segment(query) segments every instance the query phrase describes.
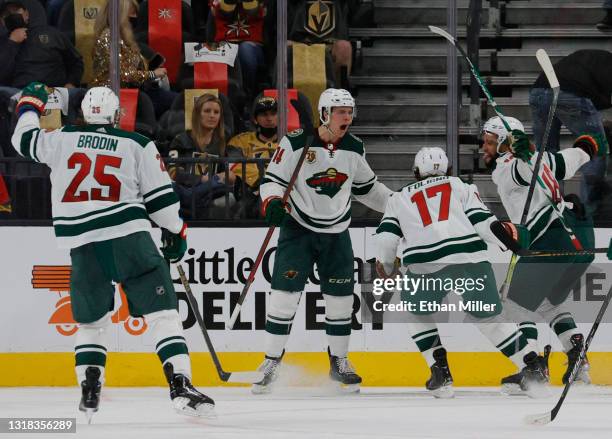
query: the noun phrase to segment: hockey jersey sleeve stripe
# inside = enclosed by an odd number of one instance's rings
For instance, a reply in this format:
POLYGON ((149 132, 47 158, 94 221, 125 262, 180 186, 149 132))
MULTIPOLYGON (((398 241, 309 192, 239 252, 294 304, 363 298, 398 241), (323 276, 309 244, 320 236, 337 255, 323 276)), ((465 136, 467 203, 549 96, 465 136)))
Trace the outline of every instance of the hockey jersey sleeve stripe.
POLYGON ((559 181, 565 179, 566 173, 566 168, 565 159, 563 155, 559 153, 553 153, 555 154, 548 153, 552 156, 550 162, 554 164, 554 170, 555 178, 559 181))
POLYGON ((468 218, 472 225, 475 225, 492 217, 494 216, 489 212, 478 212, 471 215, 468 215, 468 218))
POLYGON ((272 178, 278 183, 286 187, 287 185, 288 187, 288 181, 287 181, 280 177, 268 171, 266 174, 266 177, 271 178, 272 178))
POLYGON ((377 180, 377 176, 375 174, 374 176, 365 182, 353 182, 352 185, 354 187, 361 187, 369 185, 373 185, 373 183, 377 180))
POLYGON ((512 163, 511 170, 511 174, 513 179, 517 185, 522 186, 529 186, 529 183, 523 179, 518 170, 518 159, 512 163))
POLYGON ((169 190, 167 189, 173 190, 172 188, 172 184, 166 184, 168 185, 161 186, 151 191, 144 195, 143 194, 143 198, 145 201, 149 201, 147 199, 158 193, 162 191, 169 190))
POLYGON ((352 186, 351 190, 352 194, 357 195, 365 195, 369 193, 372 189, 374 187, 374 183, 372 183, 366 186, 358 187, 352 186))
POLYGON ((487 209, 482 207, 474 207, 476 208, 472 208, 465 211, 465 214, 469 216, 475 213, 489 213, 491 212, 487 209))
POLYGON ((400 224, 398 219, 393 217, 387 216, 388 217, 383 217, 381 220, 381 222, 384 222, 389 221, 395 223, 399 228, 400 224))
POLYGON ((284 188, 288 187, 287 186, 286 184, 282 183, 279 182, 274 179, 266 177, 262 180, 262 185, 268 183, 272 183, 277 184, 284 188))
POLYGON ((151 214, 156 212, 164 208, 172 205, 179 202, 178 196, 172 191, 155 198, 151 201, 145 202, 145 207, 148 213, 151 214))
POLYGON ((27 131, 22 135, 20 143, 20 152, 23 157, 29 158, 35 160, 31 152, 31 148, 32 138, 35 132, 37 135, 40 130, 39 128, 34 128, 28 131, 27 131))
POLYGON ((140 206, 132 206, 119 212, 113 213, 76 224, 54 224, 55 233, 57 237, 70 237, 77 236, 90 231, 115 226, 136 220, 148 220, 148 216, 144 208, 140 206))
POLYGON ((408 265, 412 264, 433 262, 441 259, 447 256, 459 253, 474 253, 487 250, 487 245, 480 239, 465 243, 456 243, 447 245, 436 250, 403 256, 403 264, 408 265))
POLYGON ((391 233, 400 237, 400 238, 404 236, 400 228, 396 225, 392 223, 388 222, 382 222, 379 226, 376 231, 377 234, 385 232, 391 233))

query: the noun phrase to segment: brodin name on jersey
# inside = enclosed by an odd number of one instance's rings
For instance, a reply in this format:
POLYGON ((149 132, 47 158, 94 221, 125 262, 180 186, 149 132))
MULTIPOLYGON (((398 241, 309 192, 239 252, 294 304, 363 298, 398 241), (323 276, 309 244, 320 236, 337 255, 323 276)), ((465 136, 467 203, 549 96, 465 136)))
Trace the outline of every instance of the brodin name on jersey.
POLYGON ((307 185, 315 189, 316 193, 323 195, 326 195, 332 198, 337 194, 348 179, 348 175, 338 171, 334 168, 329 168, 325 171, 316 173, 306 180, 307 185))

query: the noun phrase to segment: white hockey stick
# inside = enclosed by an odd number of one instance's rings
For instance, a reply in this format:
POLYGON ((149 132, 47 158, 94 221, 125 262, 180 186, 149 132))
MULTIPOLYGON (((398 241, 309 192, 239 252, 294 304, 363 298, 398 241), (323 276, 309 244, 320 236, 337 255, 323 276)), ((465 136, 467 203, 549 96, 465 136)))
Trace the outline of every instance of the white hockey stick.
POLYGON ((197 302, 193 294, 181 264, 176 264, 181 282, 186 291, 186 295, 190 306, 193 312, 204 337, 206 344, 220 379, 225 382, 248 383, 255 383, 264 379, 264 373, 257 371, 235 372, 225 372, 222 367, 207 330, 204 324, 203 319, 199 311, 197 302))

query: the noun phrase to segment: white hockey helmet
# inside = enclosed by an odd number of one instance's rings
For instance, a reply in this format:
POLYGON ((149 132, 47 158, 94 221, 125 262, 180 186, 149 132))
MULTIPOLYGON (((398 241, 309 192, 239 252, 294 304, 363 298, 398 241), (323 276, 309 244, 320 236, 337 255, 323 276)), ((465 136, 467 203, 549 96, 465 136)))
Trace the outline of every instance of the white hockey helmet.
MULTIPOLYGON (((497 151, 499 154, 501 145, 505 142, 508 136, 508 131, 499 116, 495 116, 486 121, 482 129, 482 133, 489 133, 497 135, 497 151)), ((517 119, 513 117, 505 117, 506 120, 511 130, 515 130, 525 131, 523 124, 517 119)))
POLYGON ((355 101, 350 92, 344 89, 327 88, 329 89, 324 90, 320 96, 318 104, 318 110, 321 123, 325 124, 329 123, 332 107, 349 107, 353 108, 353 117, 357 116, 356 115, 355 101), (327 117, 324 116, 326 112, 327 117))
POLYGON ((420 178, 424 178, 430 176, 441 176, 446 175, 448 167, 448 159, 444 150, 439 147, 423 147, 418 152, 415 158, 413 169, 414 173, 418 172, 420 178))
POLYGON ((81 105, 85 121, 89 124, 114 124, 118 121, 120 106, 119 99, 113 91, 107 87, 93 87, 87 91, 81 105))

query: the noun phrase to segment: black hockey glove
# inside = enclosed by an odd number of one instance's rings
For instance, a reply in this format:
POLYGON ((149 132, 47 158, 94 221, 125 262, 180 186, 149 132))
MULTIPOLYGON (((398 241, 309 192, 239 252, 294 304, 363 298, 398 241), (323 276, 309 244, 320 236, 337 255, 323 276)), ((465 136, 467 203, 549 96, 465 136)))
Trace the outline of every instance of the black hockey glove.
POLYGON ((166 229, 162 229, 162 246, 160 249, 165 259, 172 263, 177 263, 182 259, 187 249, 186 232, 188 226, 184 222, 181 231, 177 234, 172 233, 166 229))
POLYGON ((529 231, 526 227, 519 224, 514 224, 510 222, 495 221, 491 224, 490 228, 492 232, 499 240, 503 245, 513 252, 520 255, 526 249, 527 249, 530 243, 530 235, 529 231))

